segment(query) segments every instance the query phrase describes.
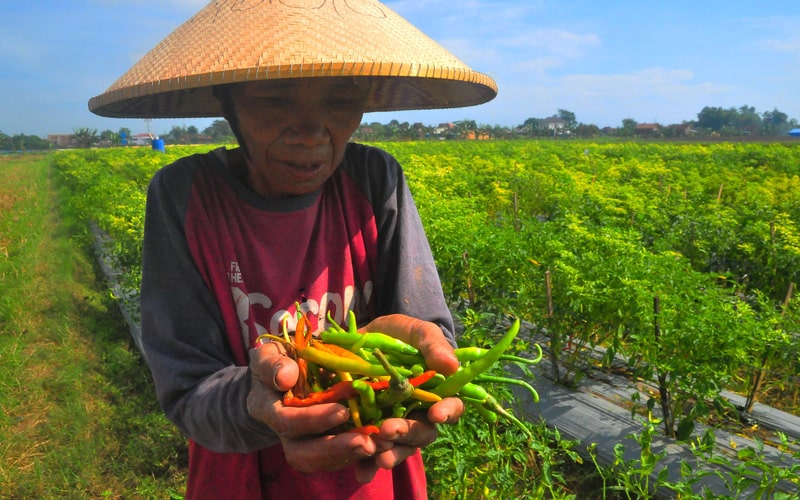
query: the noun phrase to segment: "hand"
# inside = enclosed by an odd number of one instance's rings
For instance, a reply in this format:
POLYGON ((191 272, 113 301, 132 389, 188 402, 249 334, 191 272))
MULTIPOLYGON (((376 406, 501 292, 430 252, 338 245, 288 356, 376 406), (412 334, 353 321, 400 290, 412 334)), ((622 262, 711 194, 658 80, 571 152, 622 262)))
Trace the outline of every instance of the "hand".
MULTIPOLYGON (((356 477, 361 483, 370 482, 379 468, 392 468, 437 438, 436 424, 456 422, 464 410, 464 404, 459 398, 446 398, 432 405, 425 414, 416 419, 390 418, 381 423, 379 434, 371 437, 356 433, 342 433, 335 435, 320 435, 349 420, 349 412, 344 406, 335 403, 315 405, 307 408, 285 407, 281 401, 284 393, 295 385, 300 371, 295 361, 286 355, 285 347, 276 342, 271 342, 250 351, 250 364, 252 384, 247 401, 248 411, 252 417, 267 424, 281 439, 287 461, 294 468, 303 472, 318 470, 337 470, 357 462, 356 477)), ((377 318, 366 326, 365 330, 384 332, 417 347, 430 368, 446 375, 456 372, 459 364, 452 347, 435 324, 407 316, 396 314, 377 318)))
MULTIPOLYGON (((389 418, 380 425, 380 433, 374 437, 379 447, 374 460, 365 460, 360 462, 357 471, 358 481, 365 482, 371 480, 379 467, 388 469, 394 467, 416 452, 417 448, 422 448, 433 442, 438 435, 436 424, 456 422, 464 412, 464 404, 459 398, 449 397, 434 404, 428 409, 427 414, 414 419, 389 418)), ((458 368, 459 363, 450 344, 446 339, 438 325, 405 315, 395 314, 376 318, 361 330, 366 331, 377 331, 385 333, 416 347, 425 358, 427 366, 445 375, 453 374, 458 368)))
POLYGON ((286 407, 282 403, 283 394, 294 386, 299 376, 298 364, 286 354, 285 347, 277 342, 270 342, 250 351, 250 370, 252 374, 251 388, 247 400, 247 410, 252 417, 268 425, 280 437, 287 461, 292 467, 302 472, 321 470, 331 471, 340 469, 374 455, 378 450, 376 441, 369 437, 355 433, 343 433, 335 435, 322 435, 331 429, 348 421, 350 413, 344 406, 334 403, 316 405, 305 408, 286 407))

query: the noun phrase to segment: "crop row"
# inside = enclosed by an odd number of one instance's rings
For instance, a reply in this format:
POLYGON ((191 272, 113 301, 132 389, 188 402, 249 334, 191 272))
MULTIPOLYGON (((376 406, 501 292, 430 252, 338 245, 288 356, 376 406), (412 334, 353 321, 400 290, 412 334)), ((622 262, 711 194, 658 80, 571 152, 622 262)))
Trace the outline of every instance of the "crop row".
MULTIPOLYGON (((649 395, 648 407, 661 406, 666 434, 687 437, 695 421, 728 408, 720 395, 723 388, 746 395, 749 404, 758 399, 797 414, 800 385, 800 305, 791 296, 800 277, 800 144, 742 144, 596 143, 572 141, 479 142, 380 143, 402 163, 428 234, 447 296, 457 313, 467 318, 475 312, 513 314, 538 327, 548 340, 556 378, 566 383, 576 383, 590 362, 588 351, 602 346, 606 367, 623 358, 631 374, 660 386, 660 394, 649 395)), ((145 149, 118 149, 56 152, 54 159, 59 178, 70 189, 69 203, 112 236, 119 265, 128 270, 130 288, 137 288, 146 183, 159 166, 208 147, 172 147, 164 154, 145 149)))

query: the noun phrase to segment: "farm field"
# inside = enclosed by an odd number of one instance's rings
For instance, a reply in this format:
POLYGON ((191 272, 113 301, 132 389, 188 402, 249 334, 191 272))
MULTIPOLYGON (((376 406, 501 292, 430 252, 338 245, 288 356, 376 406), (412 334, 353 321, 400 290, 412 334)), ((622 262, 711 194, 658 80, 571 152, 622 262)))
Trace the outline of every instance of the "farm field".
MULTIPOLYGON (((607 370, 647 382, 659 390, 639 394, 629 402, 632 413, 644 417, 641 442, 654 432, 699 445, 709 436, 696 431, 702 425, 741 426, 739 418, 748 408, 736 408, 723 397, 724 390, 744 396, 746 405, 760 402, 799 415, 800 307, 793 296, 800 271, 800 144, 760 144, 600 143, 576 141, 397 142, 379 144, 397 157, 404 169, 427 230, 448 299, 465 329, 463 342, 490 345, 500 323, 510 316, 521 317, 547 345, 552 380, 567 387, 576 386, 591 369, 607 370)), ((427 450, 433 497, 556 497, 639 498, 635 467, 657 469, 653 461, 609 472, 589 466, 591 453, 541 425, 536 426, 537 444, 524 443, 505 432, 488 431, 467 417, 462 424, 444 432, 439 446, 427 450)), ((112 238, 111 252, 129 293, 116 296, 135 309, 145 185, 157 168, 175 159, 210 147, 168 147, 165 154, 142 149, 72 150, 52 155, 54 180, 64 190, 63 209, 86 223, 94 221, 112 238)), ((793 454, 798 468, 784 473, 762 462, 757 445, 743 457, 767 472, 730 480, 732 488, 756 487, 769 494, 779 481, 797 481, 800 459, 788 441, 783 453, 793 454)), ((689 475, 670 488, 692 499, 691 479, 689 475)))
POLYGON ((0 497, 7 499, 104 498, 169 498, 174 493, 182 491, 185 480, 185 444, 163 416, 155 400, 152 384, 131 342, 116 303, 95 271, 91 244, 84 221, 65 210, 52 176, 50 155, 0 155, 0 497))

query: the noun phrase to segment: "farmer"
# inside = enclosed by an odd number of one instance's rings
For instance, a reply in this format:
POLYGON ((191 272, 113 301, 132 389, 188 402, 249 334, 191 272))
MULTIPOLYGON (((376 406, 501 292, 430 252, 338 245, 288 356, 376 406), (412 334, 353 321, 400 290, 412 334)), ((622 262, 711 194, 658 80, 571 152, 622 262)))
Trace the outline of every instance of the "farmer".
POLYGON ((436 424, 456 421, 465 408, 458 398, 446 398, 415 417, 386 419, 374 436, 334 431, 351 418, 346 407, 333 402, 300 409, 282 405, 281 396, 297 382, 299 368, 279 342, 257 343, 261 333, 279 333, 284 318, 296 318, 295 303, 308 316, 314 333, 326 329, 326 316, 343 323, 350 309, 368 330, 385 332, 418 346, 430 367, 446 374, 456 371, 453 326, 430 250, 399 164, 385 151, 348 142, 365 112, 476 105, 494 98, 497 87, 489 77, 476 73, 380 3, 373 1, 213 1, 165 39, 102 94, 90 100, 89 108, 99 115, 115 117, 226 117, 240 146, 191 156, 163 168, 150 182, 146 212, 141 295, 142 326, 141 349, 154 378, 158 399, 168 417, 189 439, 188 498, 425 498, 426 482, 419 449, 436 439, 436 424))

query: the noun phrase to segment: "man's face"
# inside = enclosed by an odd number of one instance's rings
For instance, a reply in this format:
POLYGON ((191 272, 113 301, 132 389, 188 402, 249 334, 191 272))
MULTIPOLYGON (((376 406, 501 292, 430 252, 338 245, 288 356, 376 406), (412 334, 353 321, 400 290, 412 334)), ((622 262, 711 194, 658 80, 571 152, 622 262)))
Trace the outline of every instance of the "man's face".
POLYGON ((267 198, 274 198, 305 194, 315 191, 330 177, 342 161, 346 144, 360 123, 370 87, 363 82, 360 87, 350 78, 330 79, 324 78, 310 79, 256 82, 240 85, 231 90, 231 96, 241 135, 248 153, 247 164, 248 183, 253 190, 267 198))

